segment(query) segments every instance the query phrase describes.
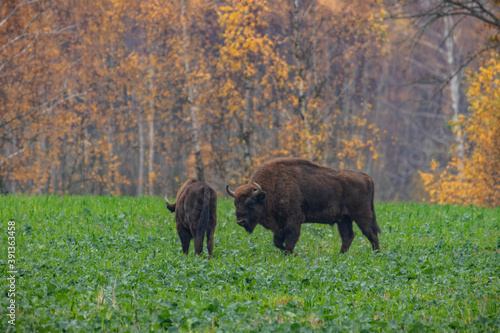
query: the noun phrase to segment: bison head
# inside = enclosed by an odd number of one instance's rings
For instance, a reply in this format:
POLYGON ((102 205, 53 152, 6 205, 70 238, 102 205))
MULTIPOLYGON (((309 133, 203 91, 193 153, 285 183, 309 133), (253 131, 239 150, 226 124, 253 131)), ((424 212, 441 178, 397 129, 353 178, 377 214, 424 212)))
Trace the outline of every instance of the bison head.
POLYGON ((234 202, 236 210, 236 223, 244 228, 248 233, 252 233, 264 214, 264 202, 266 194, 258 184, 254 182, 251 184, 243 185, 237 188, 234 192, 229 189, 229 185, 226 186, 227 193, 234 198, 234 202))

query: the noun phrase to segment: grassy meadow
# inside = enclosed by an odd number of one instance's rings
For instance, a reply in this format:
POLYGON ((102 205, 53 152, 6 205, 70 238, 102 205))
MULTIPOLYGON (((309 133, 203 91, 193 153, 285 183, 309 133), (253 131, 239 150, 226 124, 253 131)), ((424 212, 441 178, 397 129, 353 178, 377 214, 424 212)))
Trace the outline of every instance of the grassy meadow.
POLYGON ((235 223, 233 202, 220 199, 213 260, 193 256, 193 243, 188 257, 183 257, 173 218, 161 198, 50 196, 5 196, 0 198, 1 236, 2 251, 0 270, 7 276, 7 221, 15 221, 17 270, 16 291, 17 318, 15 327, 7 323, 7 282, 3 281, 0 314, 2 332, 86 332, 99 330, 106 332, 276 332, 355 332, 500 331, 500 209, 446 206, 430 206, 426 204, 382 203, 376 205, 377 220, 384 233, 380 236, 381 252, 376 254, 356 226, 356 236, 347 255, 339 255, 341 242, 335 226, 305 224, 294 256, 283 256, 272 244, 272 233, 259 226, 251 236, 235 223))

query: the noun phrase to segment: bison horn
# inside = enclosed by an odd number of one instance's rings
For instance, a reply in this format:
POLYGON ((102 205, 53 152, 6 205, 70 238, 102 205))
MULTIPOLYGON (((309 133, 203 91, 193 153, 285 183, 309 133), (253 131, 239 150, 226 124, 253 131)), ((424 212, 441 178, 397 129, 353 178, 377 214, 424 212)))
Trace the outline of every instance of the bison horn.
POLYGON ((252 182, 252 183, 256 188, 257 189, 254 193, 255 196, 260 194, 262 192, 262 188, 255 182, 252 182))
POLYGON ((164 194, 164 199, 167 205, 172 205, 168 200, 167 196, 168 195, 164 194))
POLYGON ((235 198, 235 194, 233 190, 232 192, 229 188, 229 185, 226 185, 226 191, 231 197, 235 198))

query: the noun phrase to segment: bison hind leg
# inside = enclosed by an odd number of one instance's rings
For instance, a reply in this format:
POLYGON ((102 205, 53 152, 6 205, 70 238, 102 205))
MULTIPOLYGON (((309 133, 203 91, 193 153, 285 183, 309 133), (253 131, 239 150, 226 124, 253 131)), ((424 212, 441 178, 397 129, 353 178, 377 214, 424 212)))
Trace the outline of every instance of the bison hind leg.
POLYGON ((206 234, 207 244, 207 248, 209 256, 209 258, 211 258, 213 253, 214 243, 214 237, 215 227, 209 227, 206 234))
POLYGON ((353 219, 348 216, 344 216, 341 221, 337 223, 338 230, 342 241, 342 245, 339 253, 343 253, 347 252, 354 238, 354 234, 352 224, 352 220, 353 219))
POLYGON ((201 254, 203 250, 203 246, 204 238, 205 235, 197 235, 194 239, 195 254, 198 255, 200 255, 201 254))
POLYGON ((191 232, 188 230, 181 227, 178 227, 178 233, 181 243, 182 248, 182 252, 186 255, 188 255, 189 248, 192 237, 191 232))

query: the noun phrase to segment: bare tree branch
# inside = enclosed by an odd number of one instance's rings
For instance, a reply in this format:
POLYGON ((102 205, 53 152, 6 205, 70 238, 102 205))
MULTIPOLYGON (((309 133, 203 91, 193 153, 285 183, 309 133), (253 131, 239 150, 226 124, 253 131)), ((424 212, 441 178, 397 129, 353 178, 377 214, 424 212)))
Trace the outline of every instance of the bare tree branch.
POLYGON ((26 149, 26 147, 23 148, 5 157, 1 160, 0 161, 0 167, 4 165, 7 161, 17 156, 18 155, 23 153, 26 149))
MULTIPOLYGON (((399 12, 391 15, 390 18, 395 19, 409 19, 428 18, 432 20, 438 19, 447 16, 468 16, 473 17, 498 29, 500 29, 500 8, 489 0, 466 0, 462 1, 444 0, 434 0, 434 4, 431 8, 415 14, 408 14, 403 12, 399 12)), ((402 0, 404 1, 397 1, 398 4, 402 4, 402 6, 408 6, 415 3, 414 1, 402 0)))
POLYGON ((39 0, 34 0, 28 1, 24 0, 16 6, 0 23, 0 27, 6 23, 9 19, 17 10, 26 5, 27 5, 41 1, 39 0))
MULTIPOLYGON (((422 38, 425 34, 429 32, 432 25, 437 22, 448 16, 458 17, 449 33, 451 33, 467 16, 481 21, 500 31, 500 8, 490 0, 434 0, 424 3, 411 0, 398 0, 394 1, 388 1, 388 8, 395 7, 397 10, 390 15, 390 19, 403 20, 412 20, 417 27, 417 33, 412 37, 413 42, 410 53, 411 55, 417 45, 424 45, 432 48, 443 54, 445 53, 440 48, 449 36, 444 36, 441 45, 433 45, 422 38), (415 12, 415 7, 418 6, 421 8, 427 5, 427 7, 415 12)), ((480 55, 490 50, 496 49, 500 47, 500 43, 492 43, 474 52, 474 54, 457 63, 457 69, 448 75, 442 78, 440 90, 444 89, 452 79, 480 55)))

